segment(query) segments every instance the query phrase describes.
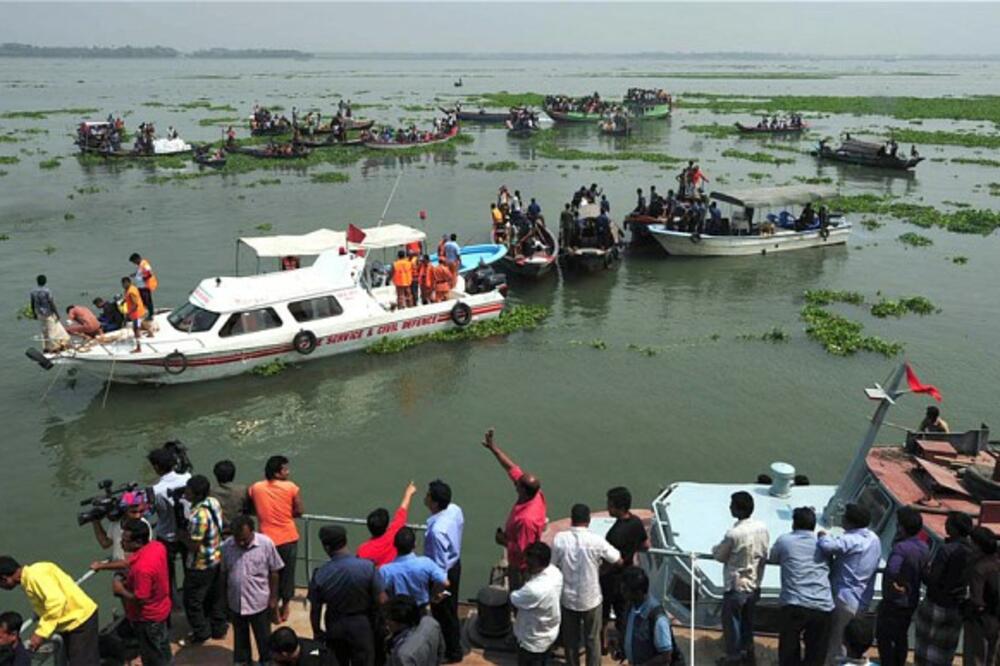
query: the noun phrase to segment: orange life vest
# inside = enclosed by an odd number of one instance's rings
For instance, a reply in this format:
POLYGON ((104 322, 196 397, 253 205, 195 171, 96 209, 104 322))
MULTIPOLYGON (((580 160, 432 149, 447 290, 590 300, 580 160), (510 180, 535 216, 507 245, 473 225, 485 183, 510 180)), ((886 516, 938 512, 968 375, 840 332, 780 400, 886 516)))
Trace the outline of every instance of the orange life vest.
POLYGON ((146 309, 138 289, 135 285, 130 285, 127 290, 124 297, 128 318, 131 320, 140 320, 146 315, 146 309))
POLYGON ((146 286, 150 292, 155 292, 158 286, 158 281, 151 268, 149 261, 145 259, 141 259, 139 266, 139 270, 141 273, 146 286))
POLYGON ((412 285, 413 279, 413 263, 408 259, 404 258, 396 260, 393 264, 393 274, 392 276, 393 284, 398 287, 408 287, 412 285))

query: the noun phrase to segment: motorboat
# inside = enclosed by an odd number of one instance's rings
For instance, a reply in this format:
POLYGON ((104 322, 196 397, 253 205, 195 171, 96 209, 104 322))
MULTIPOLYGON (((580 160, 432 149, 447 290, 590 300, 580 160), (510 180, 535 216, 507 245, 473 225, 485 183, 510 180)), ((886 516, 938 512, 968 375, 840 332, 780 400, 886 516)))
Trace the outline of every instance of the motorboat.
MULTIPOLYGON (((460 251, 460 262, 459 273, 464 274, 485 266, 491 266, 501 261, 508 253, 507 246, 496 243, 483 243, 461 246, 460 251)), ((433 253, 428 256, 432 264, 437 265, 438 261, 438 253, 433 253)))
MULTIPOLYGON (((818 528, 836 534, 841 532, 840 522, 847 503, 858 503, 871 511, 871 529, 880 537, 884 563, 897 531, 896 512, 907 505, 921 513, 925 532, 933 548, 945 540, 944 526, 948 511, 961 511, 1000 535, 1000 506, 975 494, 976 486, 966 481, 969 469, 988 469, 991 475, 996 473, 998 460, 996 443, 990 443, 988 426, 953 434, 907 431, 901 442, 879 444, 880 432, 889 410, 904 396, 915 391, 912 383, 900 387, 904 375, 909 376, 904 363, 891 372, 886 382, 864 390, 867 398, 876 404, 874 415, 841 481, 836 485, 813 485, 792 466, 784 462, 772 463, 770 477, 758 478, 756 482, 711 483, 679 482, 670 484, 652 502, 651 550, 643 559, 655 589, 671 613, 681 621, 707 627, 719 626, 724 588, 723 564, 711 558, 711 550, 732 523, 729 511, 730 496, 737 491, 751 492, 755 503, 754 518, 765 522, 771 539, 790 531, 793 508, 807 505, 816 508, 818 528)), ((780 567, 768 565, 764 574, 756 624, 759 631, 774 627, 780 590, 780 567)), ((882 586, 876 581, 876 596, 882 586)))
POLYGON ((499 229, 493 228, 492 235, 495 243, 504 243, 503 247, 509 248, 498 264, 505 274, 535 279, 540 278, 550 273, 557 263, 559 254, 559 242, 545 224, 543 217, 539 219, 526 234, 515 240, 510 238, 515 232, 513 226, 508 224, 499 229))
POLYGON ((914 168, 925 159, 914 151, 909 156, 888 150, 885 144, 864 141, 853 139, 845 139, 838 148, 831 148, 823 140, 811 154, 821 159, 851 164, 906 171, 914 168))
POLYGON ((837 191, 829 186, 791 185, 726 193, 714 191, 710 193, 709 198, 732 207, 731 215, 722 217, 718 226, 710 224, 703 233, 672 221, 668 224, 650 224, 645 227, 655 240, 671 255, 690 256, 747 256, 842 244, 847 242, 852 226, 841 214, 830 212, 828 226, 822 229, 817 215, 804 229, 796 230, 798 218, 786 209, 790 206, 801 206, 834 196, 837 191), (778 211, 758 216, 758 212, 770 209, 778 211), (762 221, 754 223, 755 215, 762 221))
POLYGON ((582 203, 577 212, 578 222, 572 230, 561 230, 558 251, 560 259, 564 262, 567 268, 589 272, 612 269, 620 262, 621 233, 616 225, 609 219, 607 232, 601 233, 599 221, 601 216, 599 203, 582 203))
POLYGON ((396 289, 384 279, 388 270, 374 259, 372 251, 412 242, 413 234, 402 224, 368 229, 363 240, 349 242, 345 233, 323 229, 303 237, 271 237, 267 239, 239 239, 265 256, 292 257, 297 250, 303 257, 325 245, 311 266, 244 276, 203 278, 186 302, 170 312, 158 312, 153 318, 154 338, 143 337, 138 354, 130 329, 116 332, 68 350, 48 355, 31 349, 28 356, 44 367, 60 365, 81 369, 111 382, 134 384, 174 384, 225 378, 248 372, 259 366, 275 363, 296 363, 364 349, 383 340, 424 335, 498 317, 505 306, 504 287, 493 281, 482 281, 459 275, 447 301, 396 309, 396 289))

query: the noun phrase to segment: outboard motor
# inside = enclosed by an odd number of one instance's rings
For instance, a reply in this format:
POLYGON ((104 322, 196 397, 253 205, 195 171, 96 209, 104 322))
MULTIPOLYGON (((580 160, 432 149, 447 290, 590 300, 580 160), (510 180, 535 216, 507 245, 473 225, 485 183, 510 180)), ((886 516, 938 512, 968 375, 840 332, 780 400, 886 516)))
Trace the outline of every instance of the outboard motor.
POLYGON ((46 370, 50 370, 54 365, 51 360, 46 357, 43 353, 35 348, 28 348, 24 354, 31 360, 35 362, 41 367, 46 370))
POLYGON ((471 294, 487 293, 494 290, 499 289, 503 290, 506 286, 507 279, 505 274, 496 272, 491 266, 480 266, 465 275, 466 291, 471 294))

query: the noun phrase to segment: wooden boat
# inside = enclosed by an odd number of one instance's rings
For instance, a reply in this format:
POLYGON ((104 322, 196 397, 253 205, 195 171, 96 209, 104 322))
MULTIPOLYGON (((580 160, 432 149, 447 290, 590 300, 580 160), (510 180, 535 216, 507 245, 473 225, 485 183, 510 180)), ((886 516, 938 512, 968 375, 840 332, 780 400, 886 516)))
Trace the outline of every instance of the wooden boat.
MULTIPOLYGON (((620 249, 621 233, 617 226, 611 221, 610 226, 610 239, 603 240, 595 234, 575 233, 572 239, 561 238, 562 243, 558 250, 559 259, 566 264, 567 268, 579 270, 586 272, 595 272, 601 270, 608 270, 617 266, 621 257, 620 249)), ((600 214, 600 208, 598 204, 587 204, 580 207, 578 215, 581 220, 595 220, 600 214)))
POLYGON ((905 171, 912 169, 925 159, 921 156, 910 157, 887 154, 882 144, 849 139, 843 141, 840 147, 835 149, 829 147, 825 143, 821 143, 818 149, 811 151, 811 154, 821 159, 872 167, 905 171))
POLYGON ((226 157, 218 158, 210 153, 201 153, 199 154, 195 154, 193 158, 196 163, 200 165, 216 168, 223 168, 227 162, 226 157))
MULTIPOLYGON (((465 274, 483 266, 490 266, 500 261, 508 252, 506 245, 493 243, 486 244, 463 245, 460 250, 460 256, 461 264, 459 268, 459 274, 465 274)), ((439 256, 435 253, 428 256, 433 264, 437 265, 439 256)))
MULTIPOLYGON (((375 121, 372 119, 364 119, 342 118, 342 123, 346 131, 361 131, 369 129, 373 126, 375 121)), ((327 123, 311 130, 311 134, 325 135, 332 134, 333 130, 332 123, 327 123)))
POLYGON ((630 231, 630 236, 632 244, 644 244, 654 241, 653 237, 649 230, 649 225, 660 224, 664 224, 667 220, 663 217, 655 217, 643 214, 630 213, 623 220, 623 225, 626 230, 630 231))
POLYGON ((191 154, 192 149, 189 145, 188 149, 163 153, 149 152, 139 152, 131 150, 107 151, 90 151, 107 158, 132 159, 147 159, 171 156, 179 156, 191 154))
POLYGON ((1000 482, 993 480, 993 473, 980 468, 976 466, 968 466, 962 476, 962 482, 964 486, 973 497, 980 501, 1000 501, 1000 482))
POLYGON ((258 158, 269 159, 300 159, 308 157, 311 152, 309 148, 297 146, 293 146, 293 150, 291 154, 284 154, 268 151, 266 146, 251 147, 243 146, 226 147, 227 152, 233 152, 247 155, 258 158))
POLYGON ((314 149, 318 149, 343 146, 343 147, 352 146, 359 146, 363 144, 364 140, 360 138, 349 139, 340 141, 333 139, 331 134, 329 139, 318 141, 313 141, 305 139, 293 140, 293 145, 314 149))
POLYGON ((273 126, 251 129, 251 136, 276 136, 288 133, 292 131, 292 125, 289 123, 278 123, 273 126))
POLYGON ((368 141, 364 142, 364 146, 368 148, 382 150, 400 150, 415 147, 419 147, 445 143, 459 134, 459 127, 456 123, 445 135, 423 141, 400 143, 394 142, 368 141))
MULTIPOLYGON (((545 249, 536 249, 528 255, 518 249, 508 252, 500 259, 499 264, 506 275, 514 275, 525 278, 538 279, 549 273, 558 261, 559 251, 558 240, 544 224, 544 219, 540 218, 542 223, 534 225, 534 230, 538 233, 538 237, 545 249)), ((498 239, 496 229, 492 233, 494 242, 500 242, 504 239, 498 239)), ((521 240, 515 246, 520 246, 526 238, 521 240)))
POLYGON ((454 114, 459 121, 486 123, 504 123, 510 116, 510 112, 489 112, 481 108, 477 111, 465 111, 453 109, 449 109, 442 107, 438 107, 442 112, 448 114, 454 114))
POLYGON ((573 123, 591 123, 600 121, 603 117, 603 113, 586 113, 579 111, 557 111, 546 106, 544 109, 546 113, 554 122, 573 123))
POLYGON ((669 117, 671 113, 671 104, 667 103, 653 104, 647 104, 636 102, 626 102, 622 103, 631 113, 637 119, 660 119, 669 117))
POLYGON ((804 122, 796 126, 787 125, 783 127, 761 127, 745 125, 738 122, 735 125, 739 132, 743 134, 772 135, 786 135, 797 134, 809 128, 809 124, 804 122))

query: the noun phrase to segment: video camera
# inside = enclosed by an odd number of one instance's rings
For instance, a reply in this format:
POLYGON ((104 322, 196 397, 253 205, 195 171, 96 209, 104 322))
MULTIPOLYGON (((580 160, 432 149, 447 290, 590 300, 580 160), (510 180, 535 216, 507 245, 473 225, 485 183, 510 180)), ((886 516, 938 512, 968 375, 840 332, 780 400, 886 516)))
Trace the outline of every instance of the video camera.
POLYGON ((119 520, 125 512, 121 503, 123 494, 127 492, 140 492, 144 494, 146 505, 152 505, 152 493, 150 488, 139 490, 139 484, 133 482, 114 488, 112 480, 108 479, 98 482, 98 487, 102 492, 91 498, 81 501, 80 505, 90 508, 79 513, 77 519, 80 526, 106 518, 112 521, 119 520))

